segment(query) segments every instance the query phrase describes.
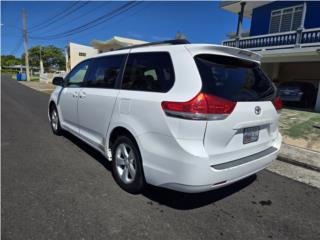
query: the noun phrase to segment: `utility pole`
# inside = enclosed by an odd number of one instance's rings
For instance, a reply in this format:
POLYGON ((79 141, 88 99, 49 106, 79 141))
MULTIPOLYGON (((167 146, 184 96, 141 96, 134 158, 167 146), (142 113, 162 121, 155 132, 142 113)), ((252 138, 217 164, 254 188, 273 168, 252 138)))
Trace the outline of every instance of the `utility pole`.
POLYGON ((43 64, 42 57, 42 52, 41 51, 42 49, 40 45, 40 62, 39 60, 40 64, 40 73, 43 74, 44 72, 43 64))
POLYGON ((23 32, 24 40, 25 56, 25 63, 26 69, 27 81, 30 81, 29 65, 29 61, 28 46, 28 42, 26 26, 26 13, 24 9, 22 10, 23 26, 23 32))

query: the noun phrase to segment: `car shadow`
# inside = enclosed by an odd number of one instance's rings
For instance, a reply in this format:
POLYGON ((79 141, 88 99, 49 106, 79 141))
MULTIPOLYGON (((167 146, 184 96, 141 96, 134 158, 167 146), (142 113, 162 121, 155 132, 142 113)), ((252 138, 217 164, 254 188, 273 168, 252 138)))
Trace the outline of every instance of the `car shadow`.
POLYGON ((222 188, 206 192, 200 193, 184 193, 162 188, 149 185, 143 193, 144 196, 157 203, 161 205, 165 205, 171 208, 182 210, 188 210, 202 207, 207 205, 212 204, 229 196, 233 194, 238 192, 251 184, 257 179, 256 175, 252 175, 244 179, 232 184, 222 188))
POLYGON ((102 165, 109 171, 111 172, 112 171, 112 167, 110 162, 107 160, 105 156, 95 149, 77 137, 68 132, 64 131, 63 133, 63 137, 70 141, 85 152, 93 158, 102 165))
MULTIPOLYGON (((182 210, 188 210, 202 207, 214 203, 240 191, 248 186, 253 183, 257 179, 256 175, 252 175, 244 179, 232 184, 222 188, 202 193, 185 193, 179 192, 164 188, 147 185, 147 186, 141 194, 153 202, 175 209, 182 210)), ((64 132, 63 136, 84 151, 103 166, 109 171, 112 172, 112 168, 111 164, 101 153, 90 146, 83 141, 68 132, 64 132)))

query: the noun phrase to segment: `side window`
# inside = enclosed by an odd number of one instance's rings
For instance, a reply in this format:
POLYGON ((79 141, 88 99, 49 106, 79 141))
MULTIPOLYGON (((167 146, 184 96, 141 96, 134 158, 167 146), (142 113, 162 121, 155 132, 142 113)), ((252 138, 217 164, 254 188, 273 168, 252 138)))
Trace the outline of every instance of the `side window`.
POLYGON ((90 68, 87 79, 86 80, 86 87, 99 88, 114 88, 116 83, 116 80, 121 70, 122 65, 126 55, 116 55, 114 56, 100 57, 95 59, 91 65, 90 68))
POLYGON ((151 53, 136 53, 130 54, 127 62, 124 74, 122 85, 122 89, 131 90, 145 91, 162 92, 167 92, 173 86, 174 82, 174 72, 172 62, 169 53, 163 52, 153 52, 151 53))
POLYGON ((87 72, 90 61, 84 61, 76 66, 69 74, 66 79, 67 83, 67 86, 72 87, 80 87, 84 81, 85 76, 87 72))

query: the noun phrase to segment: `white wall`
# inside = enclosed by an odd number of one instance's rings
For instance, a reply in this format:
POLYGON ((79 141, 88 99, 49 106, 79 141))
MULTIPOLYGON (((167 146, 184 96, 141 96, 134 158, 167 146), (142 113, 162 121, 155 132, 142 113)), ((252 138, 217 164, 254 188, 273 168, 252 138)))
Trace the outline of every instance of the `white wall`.
POLYGON ((76 65, 83 60, 87 58, 95 55, 98 54, 98 50, 93 48, 93 47, 83 45, 74 43, 69 43, 69 54, 68 58, 70 69, 67 70, 70 70, 76 65), (81 54, 85 54, 85 56, 81 56, 81 54))
POLYGON ((318 91, 316 104, 315 109, 316 112, 320 112, 320 80, 318 86, 318 91))

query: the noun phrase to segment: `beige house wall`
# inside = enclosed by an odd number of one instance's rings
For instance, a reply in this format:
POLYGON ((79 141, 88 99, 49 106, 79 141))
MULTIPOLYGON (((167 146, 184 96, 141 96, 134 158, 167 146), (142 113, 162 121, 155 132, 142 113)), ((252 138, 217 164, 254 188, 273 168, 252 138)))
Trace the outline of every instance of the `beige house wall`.
POLYGON ((318 87, 318 83, 320 80, 320 62, 310 62, 306 63, 282 63, 280 68, 279 77, 282 81, 306 81, 311 82, 317 87, 318 87))
POLYGON ((98 50, 93 48, 93 47, 83 45, 74 43, 69 43, 68 47, 67 45, 66 62, 66 71, 68 72, 75 66, 80 62, 87 58, 95 55, 98 54, 98 50))
POLYGON ((296 63, 262 63, 262 68, 270 78, 273 82, 295 81, 307 81, 313 83, 317 87, 320 80, 320 62, 298 62, 296 63))

